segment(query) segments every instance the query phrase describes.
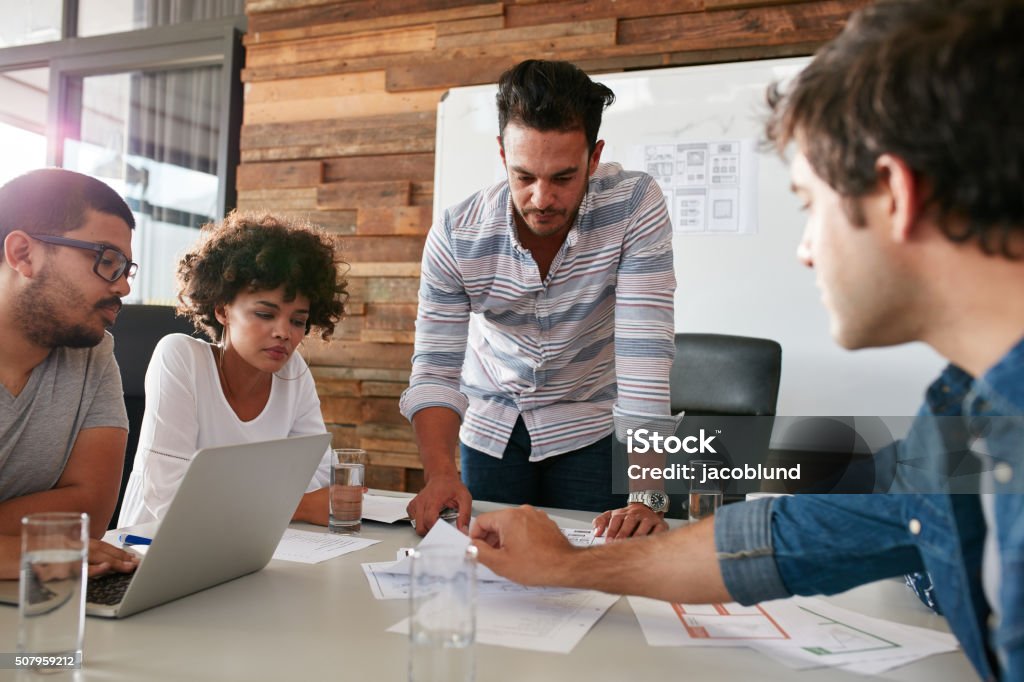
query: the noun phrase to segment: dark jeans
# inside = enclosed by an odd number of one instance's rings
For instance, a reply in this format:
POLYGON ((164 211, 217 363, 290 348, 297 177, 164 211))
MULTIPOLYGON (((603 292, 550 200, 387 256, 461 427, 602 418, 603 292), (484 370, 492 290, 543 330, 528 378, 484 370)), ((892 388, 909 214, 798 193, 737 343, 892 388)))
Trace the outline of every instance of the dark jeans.
POLYGON ((475 499, 517 504, 522 504, 601 512, 625 506, 627 495, 612 495, 612 435, 577 450, 548 458, 539 462, 530 462, 531 438, 520 416, 514 427, 502 459, 498 459, 460 443, 462 479, 475 499))

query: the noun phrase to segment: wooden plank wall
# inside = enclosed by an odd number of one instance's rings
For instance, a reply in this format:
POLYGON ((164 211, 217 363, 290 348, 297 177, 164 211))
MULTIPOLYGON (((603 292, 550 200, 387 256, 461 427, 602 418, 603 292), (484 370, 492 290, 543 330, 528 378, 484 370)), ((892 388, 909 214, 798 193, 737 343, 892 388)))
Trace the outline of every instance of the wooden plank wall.
POLYGON ((245 104, 237 185, 239 209, 263 209, 311 219, 337 234, 351 268, 349 313, 330 345, 305 342, 335 447, 364 447, 370 454, 369 485, 382 488, 418 490, 423 479, 410 427, 398 412, 398 397, 408 381, 413 340, 420 257, 432 210, 436 104, 447 88, 494 82, 506 68, 525 58, 569 59, 591 73, 807 54, 838 32, 851 11, 867 0, 504 0, 248 0, 249 33, 246 37, 245 104))

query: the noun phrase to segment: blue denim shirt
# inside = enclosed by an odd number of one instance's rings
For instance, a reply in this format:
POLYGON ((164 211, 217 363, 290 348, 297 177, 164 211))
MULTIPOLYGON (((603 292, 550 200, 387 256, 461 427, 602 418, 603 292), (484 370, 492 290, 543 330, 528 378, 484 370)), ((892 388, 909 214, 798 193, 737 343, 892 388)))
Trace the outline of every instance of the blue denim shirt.
POLYGON ((978 438, 983 441, 995 487, 995 531, 999 542, 1001 579, 999 601, 1002 618, 997 623, 981 589, 982 558, 986 524, 977 494, 942 494, 802 495, 761 500, 722 508, 715 519, 715 543, 725 584, 735 601, 748 604, 794 595, 834 594, 871 581, 926 569, 932 576, 937 601, 973 666, 983 680, 1024 680, 1024 453, 1024 350, 1023 339, 996 365, 977 381, 952 364, 927 391, 926 402, 905 439, 880 456, 896 459, 894 490, 933 489, 919 487, 923 479, 934 481, 958 465, 949 461, 971 450, 978 438), (914 453, 935 453, 926 467, 914 453))

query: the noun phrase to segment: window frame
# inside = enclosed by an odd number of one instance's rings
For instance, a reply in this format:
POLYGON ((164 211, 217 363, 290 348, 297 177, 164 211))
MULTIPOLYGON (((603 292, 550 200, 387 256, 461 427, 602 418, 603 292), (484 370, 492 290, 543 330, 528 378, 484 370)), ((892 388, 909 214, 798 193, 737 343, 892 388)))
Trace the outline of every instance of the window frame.
POLYGON ((222 66, 220 90, 222 97, 219 124, 217 172, 218 182, 218 211, 224 216, 237 205, 236 174, 240 159, 239 140, 241 131, 243 91, 241 77, 244 59, 242 40, 248 19, 243 15, 199 22, 183 23, 82 38, 76 37, 79 0, 63 0, 62 40, 0 49, 0 72, 37 68, 50 68, 47 121, 47 164, 62 167, 64 140, 80 125, 82 80, 88 76, 111 75, 135 71, 156 71, 205 66, 222 66))

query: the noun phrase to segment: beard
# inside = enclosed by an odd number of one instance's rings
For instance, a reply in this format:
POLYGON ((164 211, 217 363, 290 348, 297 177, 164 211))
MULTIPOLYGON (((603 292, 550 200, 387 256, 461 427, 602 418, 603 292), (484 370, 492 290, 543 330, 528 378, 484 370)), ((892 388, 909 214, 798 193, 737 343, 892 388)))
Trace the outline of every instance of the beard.
POLYGON ((90 326, 81 322, 72 322, 70 318, 102 307, 114 305, 120 306, 120 299, 113 297, 90 306, 80 291, 74 287, 68 279, 48 269, 40 273, 29 286, 14 298, 14 319, 27 338, 33 343, 44 348, 66 347, 75 348, 87 348, 95 346, 103 339, 104 326, 90 326))

